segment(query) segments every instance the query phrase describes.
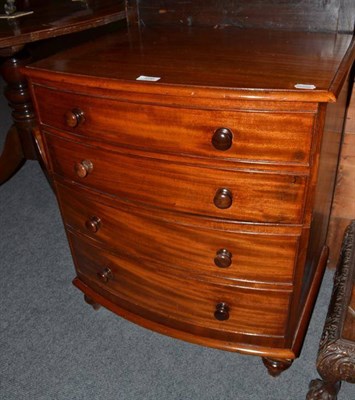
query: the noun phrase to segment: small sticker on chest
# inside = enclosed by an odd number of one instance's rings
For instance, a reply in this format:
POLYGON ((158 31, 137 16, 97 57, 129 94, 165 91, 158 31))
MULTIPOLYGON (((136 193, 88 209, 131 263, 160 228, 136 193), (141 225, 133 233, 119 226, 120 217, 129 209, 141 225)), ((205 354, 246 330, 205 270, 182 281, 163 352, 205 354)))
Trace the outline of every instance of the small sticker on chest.
POLYGON ((296 84, 293 86, 297 89, 304 89, 313 90, 317 87, 315 85, 311 84, 302 84, 298 83, 300 84, 296 84))
POLYGON ((141 81, 146 81, 155 82, 160 80, 162 78, 160 77, 146 76, 142 75, 138 77, 137 76, 136 80, 141 81))

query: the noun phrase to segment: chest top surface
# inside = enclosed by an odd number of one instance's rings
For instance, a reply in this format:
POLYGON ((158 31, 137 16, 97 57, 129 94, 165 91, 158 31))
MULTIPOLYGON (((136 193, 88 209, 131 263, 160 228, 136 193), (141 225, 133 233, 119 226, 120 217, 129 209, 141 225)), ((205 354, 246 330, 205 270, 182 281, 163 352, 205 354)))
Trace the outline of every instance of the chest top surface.
POLYGON ((154 87, 170 89, 179 86, 211 89, 215 91, 223 90, 223 96, 232 96, 236 93, 251 97, 273 93, 278 95, 278 99, 282 100, 286 92, 292 96, 308 96, 310 100, 323 101, 333 101, 354 56, 352 36, 347 34, 272 31, 229 27, 218 29, 202 27, 166 27, 157 25, 139 30, 116 32, 80 47, 61 53, 31 66, 33 76, 49 72, 66 75, 66 80, 70 76, 75 76, 88 81, 95 77, 95 85, 100 86, 100 80, 104 80, 112 88, 122 88, 124 84, 139 86, 149 91, 155 91, 154 87), (136 78, 143 76, 160 78, 157 82, 139 82, 136 78))

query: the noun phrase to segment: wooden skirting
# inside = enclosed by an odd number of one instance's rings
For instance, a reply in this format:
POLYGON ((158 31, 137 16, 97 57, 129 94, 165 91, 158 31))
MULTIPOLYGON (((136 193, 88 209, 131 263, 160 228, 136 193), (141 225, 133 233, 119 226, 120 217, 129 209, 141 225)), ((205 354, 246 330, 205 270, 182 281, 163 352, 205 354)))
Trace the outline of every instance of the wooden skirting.
POLYGON ((330 249, 329 264, 329 268, 335 268, 339 254, 343 235, 346 227, 355 216, 355 86, 353 90, 345 127, 345 133, 343 141, 334 198, 329 229, 327 242, 330 249))

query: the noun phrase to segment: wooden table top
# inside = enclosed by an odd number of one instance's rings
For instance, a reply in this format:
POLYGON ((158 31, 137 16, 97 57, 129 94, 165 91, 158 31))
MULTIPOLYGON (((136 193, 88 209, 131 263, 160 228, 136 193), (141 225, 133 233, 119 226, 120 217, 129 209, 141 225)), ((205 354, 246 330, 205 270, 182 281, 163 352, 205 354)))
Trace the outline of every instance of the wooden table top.
POLYGON ((100 26, 126 18, 124 0, 110 0, 88 1, 89 7, 78 1, 64 0, 58 2, 49 0, 47 4, 35 9, 33 14, 28 15, 14 19, 0 19, 0 48, 5 48, 23 45, 27 43, 84 30, 100 26))
POLYGON ((113 80, 111 85, 121 86, 125 83, 137 83, 136 78, 142 75, 160 78, 158 82, 139 82, 143 86, 158 87, 157 91, 162 90, 162 85, 167 90, 172 86, 181 85, 199 88, 228 89, 230 97, 236 92, 249 97, 274 92, 279 100, 292 94, 296 97, 307 91, 310 100, 323 101, 334 101, 341 84, 345 78, 345 73, 355 58, 354 43, 351 35, 328 33, 315 33, 246 29, 231 27, 220 29, 201 27, 165 27, 157 25, 143 29, 137 34, 131 34, 125 30, 104 36, 95 41, 56 55, 32 65, 30 69, 51 70, 68 75, 87 76, 113 80), (307 90, 295 88, 296 84, 314 85, 314 89, 307 90))

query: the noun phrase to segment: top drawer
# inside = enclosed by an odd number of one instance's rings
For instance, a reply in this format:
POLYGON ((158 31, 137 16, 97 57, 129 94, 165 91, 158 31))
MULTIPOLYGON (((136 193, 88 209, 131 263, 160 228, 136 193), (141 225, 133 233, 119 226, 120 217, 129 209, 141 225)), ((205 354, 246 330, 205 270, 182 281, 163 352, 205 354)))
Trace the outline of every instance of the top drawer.
POLYGON ((70 131, 76 134, 125 146, 131 146, 155 151, 179 154, 188 154, 203 157, 224 158, 234 160, 240 159, 246 162, 265 162, 279 164, 291 163, 308 166, 314 117, 312 113, 290 113, 204 110, 141 104, 58 91, 40 86, 34 86, 37 104, 37 109, 41 123, 58 129, 70 131))

